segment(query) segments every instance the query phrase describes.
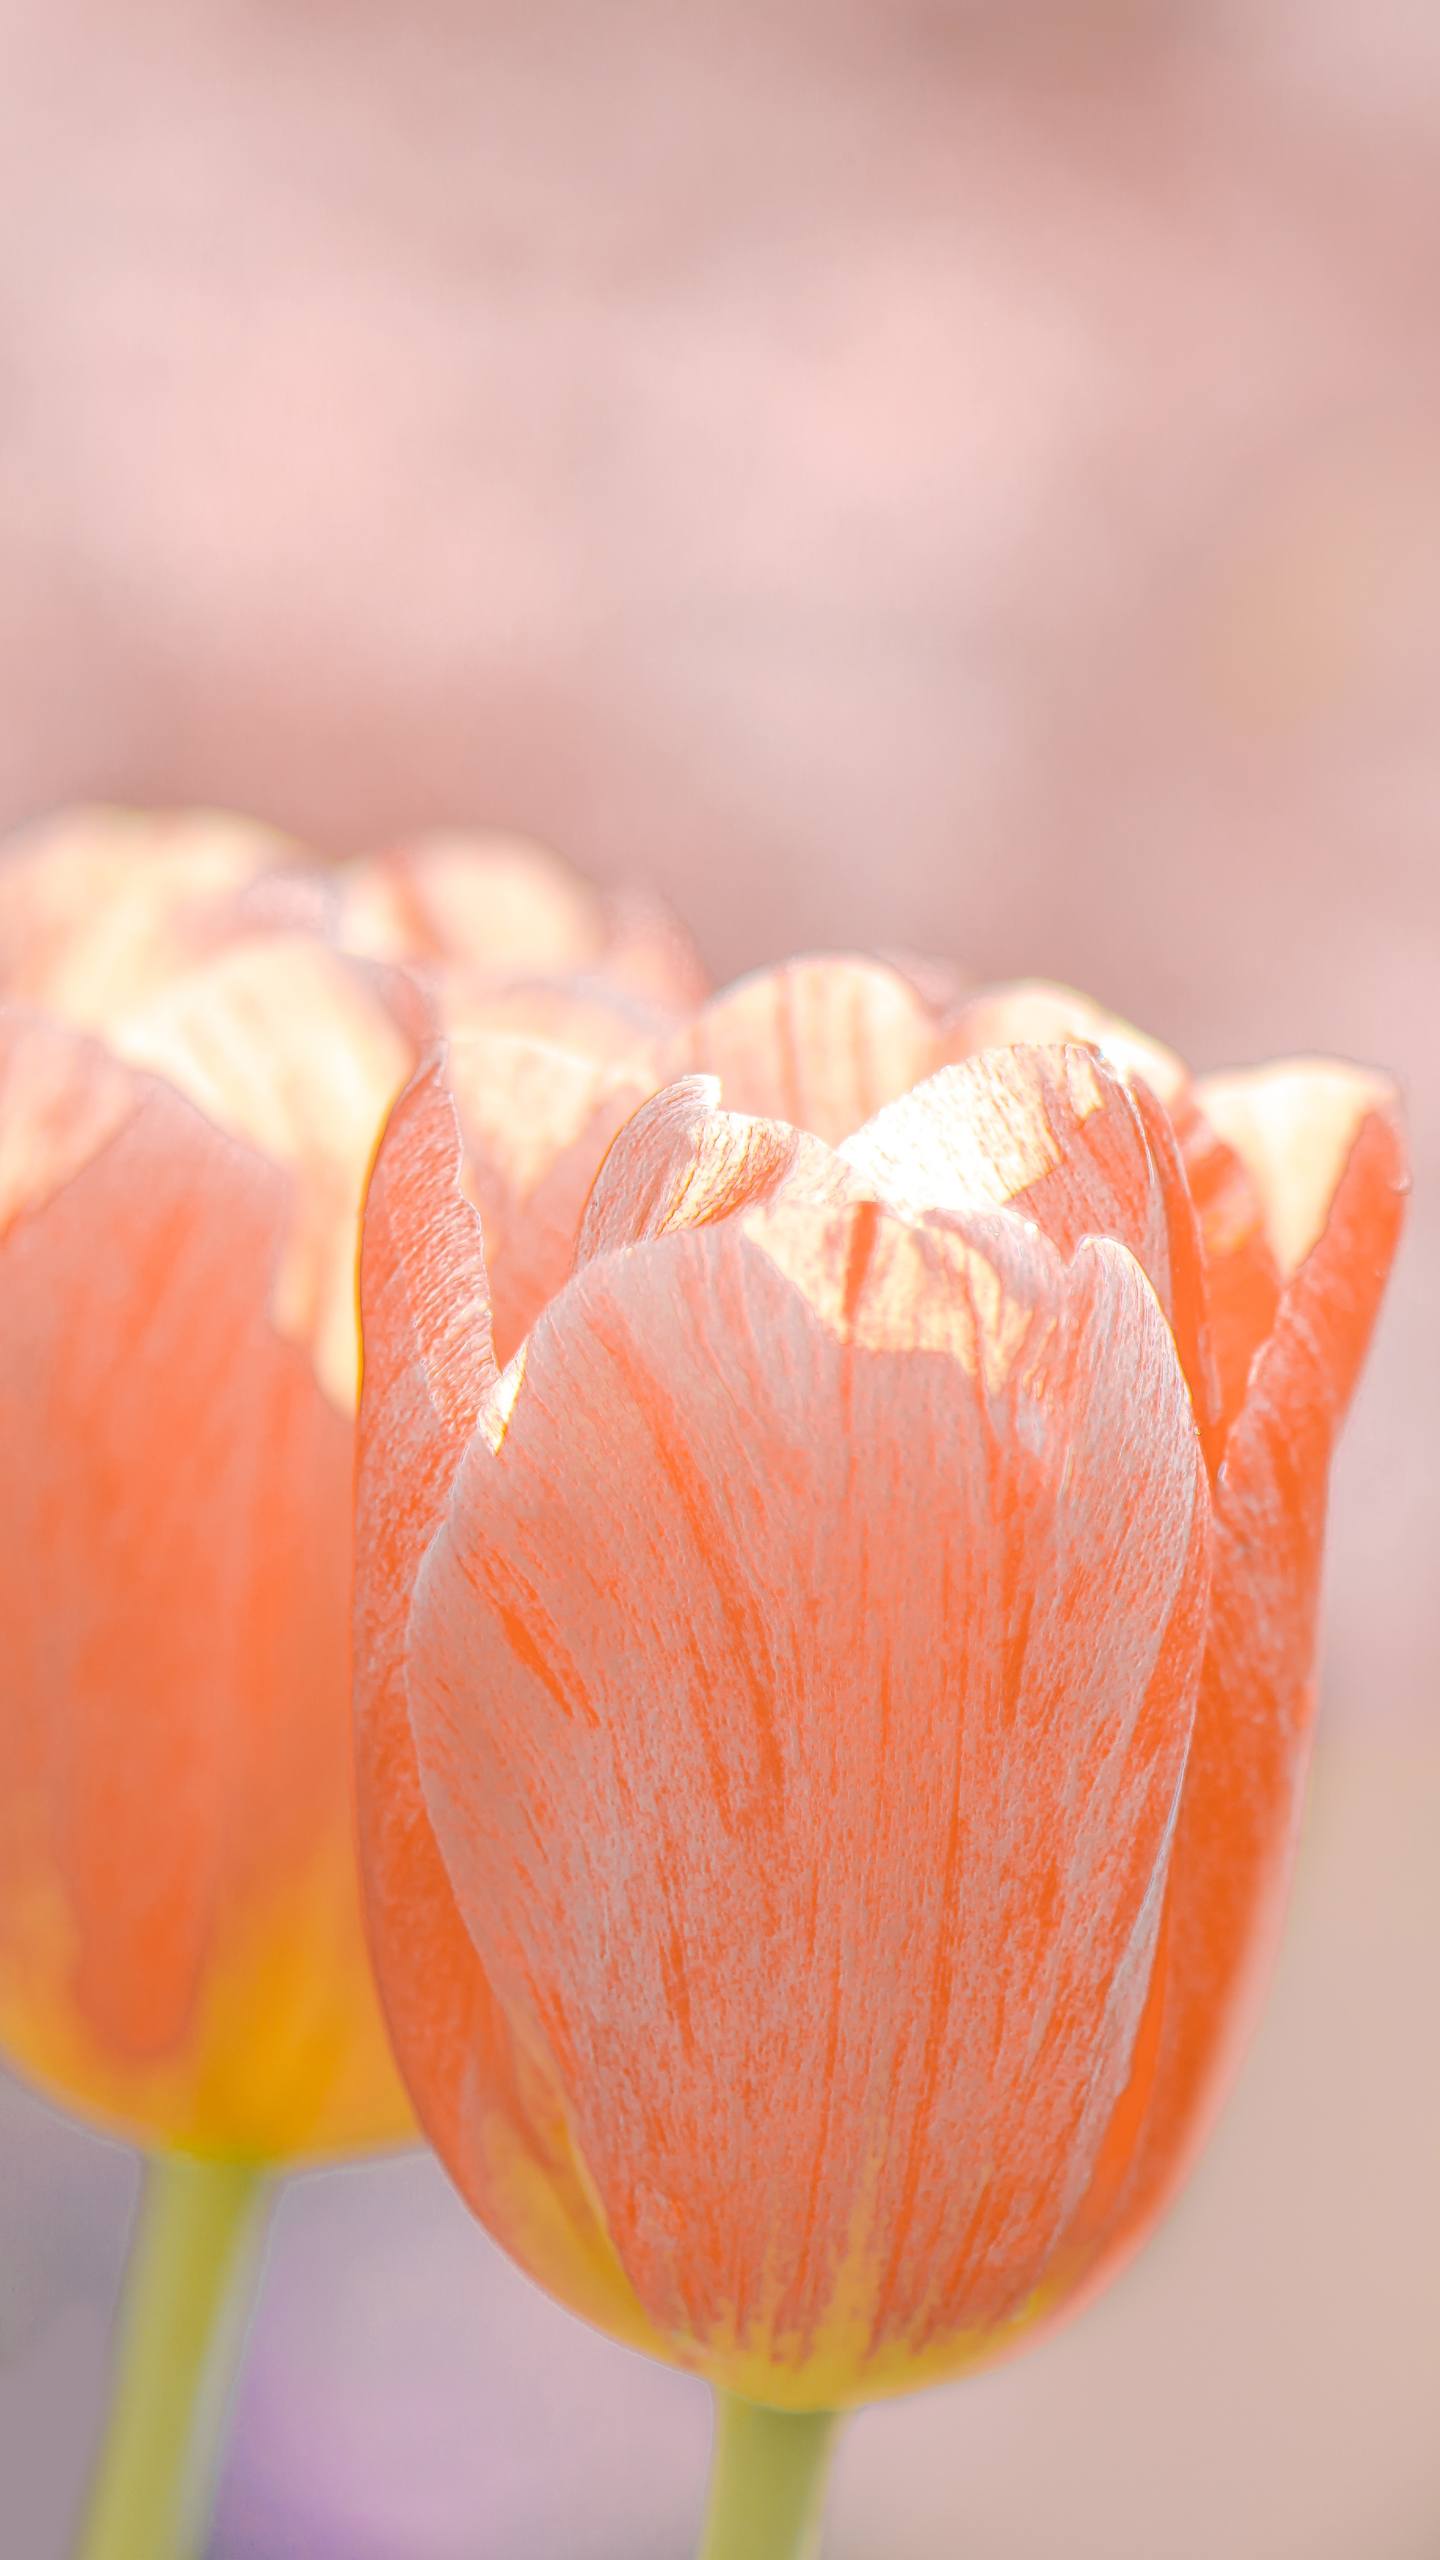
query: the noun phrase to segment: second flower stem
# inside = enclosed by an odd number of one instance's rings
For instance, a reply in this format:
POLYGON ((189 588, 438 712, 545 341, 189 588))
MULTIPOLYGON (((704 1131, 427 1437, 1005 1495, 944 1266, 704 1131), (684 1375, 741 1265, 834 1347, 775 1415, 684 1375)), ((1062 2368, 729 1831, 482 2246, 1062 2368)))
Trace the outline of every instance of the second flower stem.
POLYGON ((817 2547, 822 2503, 837 2420, 832 2412, 788 2412, 766 2407, 723 2393, 717 2393, 715 2441, 709 2502, 699 2560, 810 2560, 817 2547))
POLYGON ((125 2285, 111 2411, 76 2560, 188 2560, 200 2549, 222 2441, 227 2398, 241 2342, 268 2192, 266 2174, 247 2164, 169 2154, 154 2158, 147 2171, 125 2285))

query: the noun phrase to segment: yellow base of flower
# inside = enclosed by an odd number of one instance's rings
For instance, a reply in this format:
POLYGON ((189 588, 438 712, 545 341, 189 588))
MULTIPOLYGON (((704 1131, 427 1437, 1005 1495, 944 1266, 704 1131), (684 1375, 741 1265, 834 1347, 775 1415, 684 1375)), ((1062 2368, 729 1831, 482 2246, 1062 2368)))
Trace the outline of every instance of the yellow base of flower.
POLYGON ((231 1923, 222 1955, 209 1968, 182 2043, 157 2055, 128 2055, 98 2033, 74 1998, 74 1933, 61 1897, 34 1892, 22 1910, 10 1905, 0 1958, 0 2050, 45 2096, 100 2128, 149 2148, 278 2166, 381 2148, 416 2138, 415 2124, 390 2054, 343 1865, 354 1857, 347 1838, 316 1859, 308 1876, 231 1923))

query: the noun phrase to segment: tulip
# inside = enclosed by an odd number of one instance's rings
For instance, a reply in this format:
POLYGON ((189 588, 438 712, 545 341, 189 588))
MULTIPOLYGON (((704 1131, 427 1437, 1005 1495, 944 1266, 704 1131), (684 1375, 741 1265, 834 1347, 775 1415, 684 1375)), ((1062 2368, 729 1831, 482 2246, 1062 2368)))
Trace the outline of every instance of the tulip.
POLYGON ((1328 1460, 1397 1238, 1404 1154, 1383 1080, 1320 1062, 1195 1083, 1168 1053, 1060 990, 1018 988, 949 1008, 897 970, 819 961, 743 982, 668 1044, 679 1073, 618 1130, 578 1222, 571 1268, 523 1334, 496 1341, 485 1227, 443 1058, 426 1064, 391 1114, 364 1213, 356 1630, 361 1848, 376 1967, 399 2061, 422 2124, 476 2216, 542 2287, 612 2335, 709 2378, 721 2396, 707 2560, 788 2560, 813 2527, 835 2412, 973 2368, 1038 2335, 1121 2264, 1174 2190, 1214 2114, 1275 1935, 1312 1711, 1315 1604, 1328 1460))
MULTIPOLYGON (((354 1858, 350 1675, 351 1493, 359 1360, 354 1275, 361 1188, 386 1108, 412 1066, 413 1006, 378 935, 373 962, 339 949, 339 914, 367 877, 305 871, 293 846, 238 821, 86 812, 43 828, 0 858, 0 1359, 8 1466, 0 1502, 0 1580, 9 1664, 0 1723, 0 2048, 45 2092, 153 2156, 129 2306, 124 2377, 85 2545, 95 2560, 161 2560, 185 2527, 183 2454, 206 2336, 250 2255, 259 2202, 274 2172, 408 2138, 414 2127, 373 1991, 354 1858)), ((476 1111, 510 1171, 487 1192, 487 1215, 515 1214, 517 1280, 553 1197, 566 1239, 603 1148, 642 1089, 604 1061, 563 1058, 532 1036, 495 1034, 476 1111), (533 1094, 558 1076, 556 1153, 591 1126, 593 1154, 544 1179, 533 1094)), ((505 987, 525 954, 517 913, 494 982, 505 987)))
POLYGON ((442 833, 416 838, 342 867, 335 878, 339 939, 353 952, 403 964, 430 984, 439 1016, 449 1031, 507 1030, 545 1037, 568 1050, 623 1059, 663 1026, 699 1003, 704 988, 693 949, 667 910, 636 891, 599 892, 548 851, 525 841, 500 836, 442 833))

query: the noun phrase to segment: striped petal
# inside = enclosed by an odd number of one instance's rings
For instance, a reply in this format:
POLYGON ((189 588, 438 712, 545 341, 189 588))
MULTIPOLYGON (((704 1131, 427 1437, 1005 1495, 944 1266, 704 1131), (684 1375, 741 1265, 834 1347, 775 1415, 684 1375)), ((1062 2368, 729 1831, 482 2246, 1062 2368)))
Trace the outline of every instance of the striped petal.
POLYGON ((974 1056, 988 1049, 1078 1042, 1098 1049, 1118 1075, 1145 1082, 1168 1111, 1182 1103, 1190 1080, 1179 1056, 1075 989, 1045 981, 1029 980, 982 989, 959 1003, 938 1030, 936 1064, 974 1056))
POLYGON ((346 1787, 350 1426, 322 1395, 307 1356, 278 1337, 268 1313, 291 1211, 286 1177, 163 1085, 120 1069, 78 1038, 0 1014, 0 1080, 7 1098, 44 1096, 30 1124, 23 1196, 0 1239, 0 1380, 7 1462, 0 1488, 0 1616, 6 1628, 6 1713, 0 1721, 0 2035, 25 2069, 114 2122, 173 2141, 281 2156, 382 2138, 407 2121, 373 2003, 361 1940, 346 1787))
POLYGON ((1160 1307, 1127 1253, 1088 1244, 1068 1269, 1032 1227, 1010 1216, 910 1227, 870 1201, 832 1212, 778 1203, 587 1263, 533 1335, 502 1429, 476 1432, 420 1578, 405 1637, 405 1679, 422 1791, 457 1909, 515 2039, 555 2089, 626 2279, 670 2353, 756 2395, 814 2406, 907 2385, 958 2364, 1031 2306, 1125 2080, 1147 1986, 1203 1632, 1209 1512, 1188 1397, 1160 1307))
POLYGON ((700 1010, 658 1053, 654 1081, 662 1084, 691 1073, 714 1075, 727 1109, 782 1120, 835 1144, 925 1075, 934 1063, 931 1010, 912 982, 897 969, 873 961, 843 956, 793 961, 742 979, 700 1010))
MULTIPOLYGON (((1203 1272, 1188 1271, 1184 1289, 1193 1302, 1204 1296, 1205 1332, 1203 1383, 1187 1355, 1187 1369, 1196 1383, 1211 1463, 1217 1463, 1226 1432, 1243 1399, 1250 1360, 1275 1318, 1279 1283, 1259 1193, 1246 1163, 1203 1107, 1203 1095, 1177 1054, 1074 990, 1038 980, 985 990, 959 1005, 939 1031, 939 1054, 966 1058, 988 1049, 1036 1042, 1081 1041, 1093 1046, 1134 1092, 1157 1156, 1178 1152, 1193 1205, 1203 1272)), ((1177 1319, 1198 1334, 1199 1312, 1177 1319)))
POLYGON ((545 981, 586 985, 665 1012, 700 1001, 704 984, 689 943, 665 909, 636 892, 602 893, 548 849, 522 839, 458 832, 429 835, 349 863, 340 874, 342 934, 348 948, 368 956, 430 966, 440 973, 446 990, 445 1014, 450 1028, 480 1027, 476 1011, 497 988, 542 988, 545 981))
POLYGON ((1181 2181, 1208 2133, 1243 2046, 1273 1953, 1288 1879, 1312 1729, 1319 1578, 1330 1460, 1399 1238, 1406 1159, 1389 1088, 1356 1070, 1274 1069, 1244 1080, 1245 1111, 1218 1106, 1227 1134, 1250 1151, 1258 1181, 1272 1159, 1284 1199, 1274 1209, 1277 1256, 1304 1252, 1287 1277, 1272 1331, 1254 1359, 1244 1406, 1230 1434, 1215 1491, 1216 1533, 1212 1618, 1194 1740, 1178 1823, 1166 1915, 1166 1962, 1157 2000, 1152 2078, 1134 2132, 1134 2155, 1087 2209, 1083 2228, 1109 2227, 1101 2272, 1138 2243, 1181 2181), (1297 1146, 1269 1155, 1282 1120, 1296 1132, 1297 1146), (1242 1124, 1253 1114, 1267 1133, 1262 1147, 1242 1124))
POLYGON ((503 1366, 568 1275, 586 1200, 606 1152, 648 1089, 640 1076, 624 1066, 575 1053, 530 1036, 492 1032, 451 1042, 446 1053, 445 1077, 459 1118, 467 1189, 482 1217, 496 1357, 503 1366))
POLYGON ((715 1077, 690 1077, 662 1089, 631 1115, 610 1147, 587 1202, 575 1254, 577 1262, 682 1228, 709 1225, 785 1191, 836 1202, 863 1189, 829 1147, 787 1124, 718 1109, 719 1083, 715 1077))
POLYGON ((1169 1318, 1202 1427, 1212 1421, 1214 1400, 1200 1239, 1180 1157, 1168 1120, 1142 1084, 1132 1088, 1093 1048, 1071 1046, 991 1048, 943 1069, 878 1115, 839 1149, 844 1162, 901 1211, 1010 1206, 1034 1221, 1067 1257, 1086 1236, 1108 1236, 1128 1247, 1146 1271, 1169 1318))
POLYGON ((515 2037, 459 1915, 424 1804, 410 1726, 406 1679, 409 1613, 416 1577, 448 1504, 456 1472, 497 1380, 480 1220, 463 1194, 464 1143, 440 1064, 428 1064, 393 1111, 368 1190, 361 1271, 365 1369, 360 1413, 355 1634, 358 1791, 361 1847, 374 1966, 397 2055, 425 2129, 473 2208, 532 2275, 572 2308, 643 2344, 647 2330, 579 2178, 554 2077, 515 2037))

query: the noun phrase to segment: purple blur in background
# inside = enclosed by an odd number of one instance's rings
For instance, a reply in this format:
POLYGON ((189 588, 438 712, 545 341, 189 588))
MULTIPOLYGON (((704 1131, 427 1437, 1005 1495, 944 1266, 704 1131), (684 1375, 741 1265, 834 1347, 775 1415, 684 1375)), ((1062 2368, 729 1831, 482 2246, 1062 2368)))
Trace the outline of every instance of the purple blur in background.
MULTIPOLYGON (((1057 973, 1155 1028, 1205 1065, 1312 1046, 1383 1060, 1407 1080, 1418 1185, 1410 1236, 1339 1469, 1321 1753, 1293 1920, 1272 2006, 1236 2101, 1187 2198, 1136 2271, 1057 2342, 995 2375, 864 2416, 843 2446, 828 2554, 871 2560, 1424 2560, 1439 2548, 1435 1951, 1440 1923, 1440 1576, 1435 1571, 1440 1255, 1440 13, 1430 0, 683 0, 345 0, 0 0, 0 825, 77 796, 232 802, 341 849, 442 820, 516 824, 675 898, 719 975, 791 946, 909 945, 985 974, 1057 973)), ((568 2322, 495 2256, 426 2161, 300 2183, 281 2207, 217 2532, 214 2560, 682 2560, 698 2515, 707 2431, 705 2394, 568 2322)), ((134 2163, 0 2085, 0 2449, 4 2560, 62 2560, 98 2416, 134 2163)))

